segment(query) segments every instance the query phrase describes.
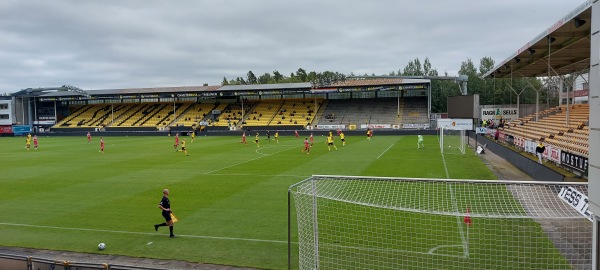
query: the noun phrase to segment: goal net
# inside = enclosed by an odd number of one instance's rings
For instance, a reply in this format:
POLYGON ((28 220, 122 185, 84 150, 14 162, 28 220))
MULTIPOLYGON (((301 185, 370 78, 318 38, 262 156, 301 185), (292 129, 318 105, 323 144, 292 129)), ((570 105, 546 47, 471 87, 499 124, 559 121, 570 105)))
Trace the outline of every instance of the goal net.
POLYGON ((592 224, 586 204, 587 184, 577 183, 553 183, 501 181, 363 177, 347 176, 313 176, 290 187, 289 192, 295 205, 299 251, 299 269, 591 269, 592 224))
POLYGON ((439 127, 439 141, 440 145, 441 153, 446 154, 465 154, 466 137, 465 130, 459 130, 447 129, 443 127, 439 127))

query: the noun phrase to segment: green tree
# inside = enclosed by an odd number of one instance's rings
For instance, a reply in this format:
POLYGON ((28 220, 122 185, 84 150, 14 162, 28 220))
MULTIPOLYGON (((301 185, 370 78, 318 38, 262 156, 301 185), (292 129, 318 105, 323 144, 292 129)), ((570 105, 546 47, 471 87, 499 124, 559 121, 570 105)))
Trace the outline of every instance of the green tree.
POLYGON ((297 68, 299 69, 296 72, 296 76, 299 77, 300 81, 305 82, 307 82, 307 78, 308 76, 306 72, 307 71, 301 68, 297 68))
POLYGON ((258 78, 258 82, 261 84, 266 84, 270 83, 272 79, 270 73, 265 73, 258 78))
POLYGON ((284 77, 278 70, 274 70, 276 71, 273 71, 273 78, 276 83, 279 83, 284 77))
POLYGON ((222 81, 221 85, 228 85, 229 83, 226 77, 223 77, 223 81, 222 81))
POLYGON ((237 77, 236 80, 236 84, 240 85, 244 85, 247 84, 245 80, 241 77, 237 77))
POLYGON ((249 72, 248 70, 247 76, 247 80, 248 84, 257 84, 258 82, 256 77, 254 73, 250 70, 249 72))

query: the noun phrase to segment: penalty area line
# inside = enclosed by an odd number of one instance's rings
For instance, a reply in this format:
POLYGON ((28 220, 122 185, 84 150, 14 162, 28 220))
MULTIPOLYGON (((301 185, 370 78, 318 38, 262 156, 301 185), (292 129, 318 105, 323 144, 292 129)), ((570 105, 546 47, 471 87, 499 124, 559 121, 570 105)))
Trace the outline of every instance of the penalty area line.
POLYGON ((243 164, 260 159, 266 157, 283 152, 297 147, 295 146, 288 148, 269 154, 262 154, 261 156, 251 159, 234 164, 217 169, 207 172, 203 173, 206 175, 211 174, 215 172, 219 171, 233 167, 243 164))
MULTIPOLYGON (((0 223, 0 225, 12 226, 19 227, 42 228, 47 229, 54 229, 75 231, 96 232, 114 233, 121 234, 144 235, 161 235, 157 233, 145 232, 141 232, 123 231, 115 230, 93 229, 81 228, 61 227, 55 226, 35 225, 27 224, 5 223, 0 223)), ((247 242, 263 242, 268 243, 287 244, 287 241, 258 239, 248 238, 225 237, 213 236, 191 235, 187 235, 177 234, 178 237, 207 239, 222 240, 242 241, 247 242)))
POLYGON ((378 159, 382 156, 390 149, 396 144, 394 143, 391 145, 376 158, 378 159))

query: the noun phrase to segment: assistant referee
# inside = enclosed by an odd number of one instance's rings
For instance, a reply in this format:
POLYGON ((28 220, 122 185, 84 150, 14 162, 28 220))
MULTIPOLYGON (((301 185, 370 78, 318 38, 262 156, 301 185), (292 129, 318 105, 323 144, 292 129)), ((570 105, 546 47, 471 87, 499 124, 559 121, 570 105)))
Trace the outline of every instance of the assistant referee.
POLYGON ((173 233, 173 221, 171 217, 171 210, 170 201, 168 197, 169 195, 169 190, 164 188, 163 192, 163 196, 158 206, 162 211, 162 215, 165 219, 166 222, 159 224, 155 224, 154 227, 156 232, 158 229, 158 227, 165 226, 169 226, 170 234, 171 239, 176 237, 173 233))

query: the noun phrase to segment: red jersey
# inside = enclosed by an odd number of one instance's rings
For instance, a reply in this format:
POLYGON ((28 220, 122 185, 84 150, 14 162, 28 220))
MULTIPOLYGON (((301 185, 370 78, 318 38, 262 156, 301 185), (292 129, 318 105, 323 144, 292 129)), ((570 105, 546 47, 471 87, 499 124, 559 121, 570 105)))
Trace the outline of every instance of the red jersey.
POLYGON ((175 145, 179 145, 179 138, 177 135, 175 138, 175 145))
POLYGON ((100 145, 103 150, 104 147, 104 141, 102 138, 100 141, 100 145))
POLYGON ((314 142, 313 134, 311 133, 310 137, 310 141, 313 142, 314 142))
POLYGON ((304 144, 305 148, 308 148, 309 147, 309 143, 308 140, 304 140, 304 144))
POLYGON ((34 137, 33 140, 34 145, 37 146, 38 145, 38 141, 37 137, 34 137))

